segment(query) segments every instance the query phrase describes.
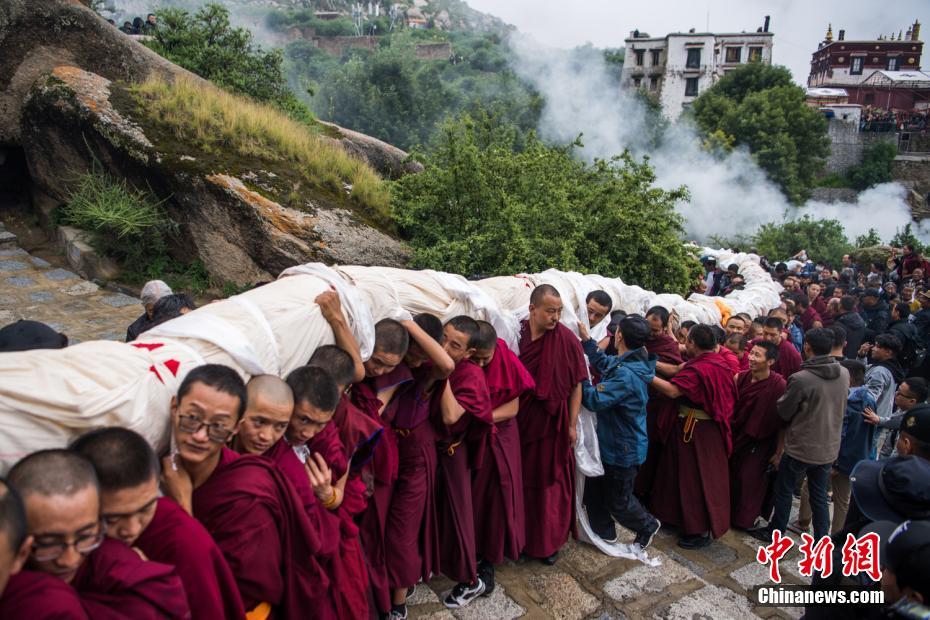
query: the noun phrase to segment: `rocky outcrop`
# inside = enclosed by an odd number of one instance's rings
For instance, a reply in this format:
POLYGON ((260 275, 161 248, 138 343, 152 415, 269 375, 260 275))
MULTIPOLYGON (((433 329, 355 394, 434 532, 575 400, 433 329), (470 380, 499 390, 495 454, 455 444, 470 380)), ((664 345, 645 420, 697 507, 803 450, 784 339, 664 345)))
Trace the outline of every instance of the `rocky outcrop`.
MULTIPOLYGON (((35 81, 59 65, 72 65, 113 81, 140 82, 154 74, 170 79, 177 75, 190 73, 166 60, 112 26, 77 0, 1 0, 0 5, 0 127, 0 143, 19 144, 22 109, 26 98, 35 81)), ((394 178, 418 166, 406 164, 407 153, 376 139, 332 125, 340 135, 339 140, 350 153, 362 158, 383 176, 394 178)))
MULTIPOLYGON (((20 137, 32 179, 51 198, 64 202, 74 177, 96 165, 138 187, 146 187, 163 200, 169 215, 180 224, 180 234, 172 253, 183 260, 201 259, 211 274, 222 281, 243 285, 270 279, 289 266, 306 261, 349 262, 360 264, 404 265, 407 254, 403 244, 357 219, 355 214, 326 198, 309 193, 301 196, 301 210, 285 207, 262 193, 263 179, 274 177, 271 171, 256 169, 237 176, 221 169, 199 169, 195 166, 178 166, 176 158, 160 150, 159 141, 112 103, 111 96, 118 85, 101 76, 69 66, 59 66, 37 81, 22 106, 20 137)), ((181 157, 194 163, 201 154, 195 151, 181 157)))

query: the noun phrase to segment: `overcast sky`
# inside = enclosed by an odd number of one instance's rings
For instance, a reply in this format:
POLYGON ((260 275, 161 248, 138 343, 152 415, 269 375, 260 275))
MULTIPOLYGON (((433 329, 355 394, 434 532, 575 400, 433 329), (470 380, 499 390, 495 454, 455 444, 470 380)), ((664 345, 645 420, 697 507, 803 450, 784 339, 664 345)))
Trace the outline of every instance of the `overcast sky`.
MULTIPOLYGON (((771 30, 774 34, 774 63, 788 65, 798 83, 806 83, 811 55, 825 35, 828 23, 833 23, 834 36, 839 29, 845 29, 847 39, 872 39, 881 33, 887 35, 906 30, 916 17, 922 24, 921 40, 927 41, 930 36, 930 0, 865 1, 861 0, 576 0, 570 2, 551 0, 465 0, 474 8, 497 16, 545 44, 558 47, 572 47, 589 42, 599 47, 623 47, 625 39, 634 28, 659 37, 671 32, 685 32, 691 28, 705 30, 709 22, 710 32, 754 32, 763 22, 765 14, 772 17, 771 30)), ((930 58, 925 54, 921 63, 925 71, 930 67, 930 58)))

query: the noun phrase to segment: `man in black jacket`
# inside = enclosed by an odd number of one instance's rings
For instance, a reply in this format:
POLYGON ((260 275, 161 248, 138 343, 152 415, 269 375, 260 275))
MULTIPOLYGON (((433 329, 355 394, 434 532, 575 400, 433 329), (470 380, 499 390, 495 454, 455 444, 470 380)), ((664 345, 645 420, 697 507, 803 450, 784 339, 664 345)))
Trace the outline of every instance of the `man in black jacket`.
POLYGON ((855 359, 859 349, 864 339, 866 330, 866 324, 862 317, 854 311, 857 299, 849 294, 841 298, 839 306, 836 311, 836 317, 833 323, 840 324, 846 331, 846 344, 844 348, 844 356, 848 359, 855 359))
POLYGON ((900 302, 893 305, 891 309, 891 320, 887 332, 897 337, 901 343, 902 347, 898 359, 905 372, 909 371, 917 362, 917 330, 914 325, 909 322, 910 310, 908 303, 900 302))
POLYGON ((878 334, 885 332, 890 322, 890 314, 887 302, 880 299, 880 292, 876 289, 870 288, 865 291, 862 297, 862 307, 860 314, 866 324, 866 330, 865 341, 872 342, 878 334))

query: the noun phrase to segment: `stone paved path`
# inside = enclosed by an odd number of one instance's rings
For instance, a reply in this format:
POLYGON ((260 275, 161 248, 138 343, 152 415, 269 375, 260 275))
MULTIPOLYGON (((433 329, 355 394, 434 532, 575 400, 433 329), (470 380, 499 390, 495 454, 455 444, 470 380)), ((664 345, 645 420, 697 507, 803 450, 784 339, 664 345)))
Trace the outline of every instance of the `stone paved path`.
MULTIPOLYGON (((768 582, 766 569, 755 562, 756 541, 744 533, 732 531, 702 551, 686 551, 677 547, 675 533, 664 530, 656 538, 652 553, 663 561, 659 568, 651 568, 634 561, 609 558, 589 545, 571 542, 564 548, 555 566, 548 567, 534 561, 507 564, 497 570, 497 589, 490 597, 479 599, 467 607, 450 613, 441 604, 441 597, 453 584, 438 577, 426 587, 421 585, 410 603, 411 617, 438 620, 502 620, 514 618, 603 619, 640 618, 707 619, 798 618, 801 610, 755 607, 746 596, 750 587, 768 582)), ((72 342, 93 339, 123 340, 126 327, 142 312, 139 300, 124 294, 108 291, 17 247, 0 226, 0 326, 21 318, 43 321, 68 335, 72 342)), ((802 583, 795 561, 781 563, 786 583, 802 583)))

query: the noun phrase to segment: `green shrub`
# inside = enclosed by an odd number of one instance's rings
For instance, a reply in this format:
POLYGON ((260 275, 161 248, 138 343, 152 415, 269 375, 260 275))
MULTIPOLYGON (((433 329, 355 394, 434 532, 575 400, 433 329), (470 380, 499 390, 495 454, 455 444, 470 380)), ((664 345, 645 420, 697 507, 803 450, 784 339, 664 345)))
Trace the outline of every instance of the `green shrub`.
POLYGON ((61 210, 61 221, 90 233, 92 244, 98 252, 120 261, 128 271, 144 271, 148 262, 154 257, 166 255, 168 239, 176 230, 176 225, 166 214, 162 208, 162 203, 149 192, 133 188, 123 179, 117 179, 96 169, 79 176, 66 204, 61 210))
POLYGON ((864 150, 862 162, 846 171, 848 176, 851 186, 858 190, 863 190, 878 184, 890 182, 892 178, 892 166, 897 153, 897 148, 895 144, 885 141, 881 141, 871 145, 864 150))
POLYGON ((779 224, 773 223, 764 224, 752 238, 753 243, 760 253, 773 261, 785 260, 803 249, 807 251, 808 256, 815 261, 822 261, 832 266, 840 265, 842 256, 851 251, 852 247, 847 238, 842 224, 836 220, 817 220, 808 215, 798 219, 779 224))

